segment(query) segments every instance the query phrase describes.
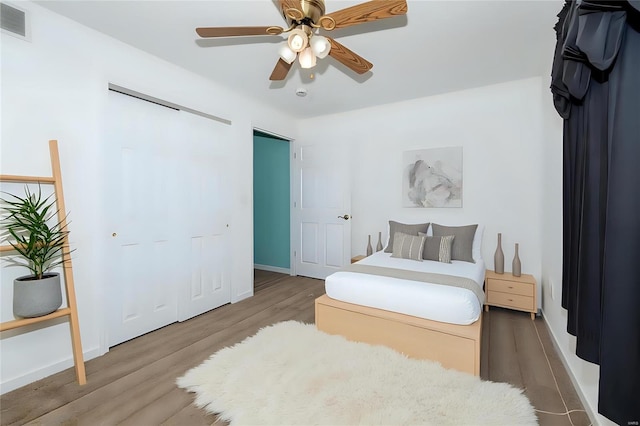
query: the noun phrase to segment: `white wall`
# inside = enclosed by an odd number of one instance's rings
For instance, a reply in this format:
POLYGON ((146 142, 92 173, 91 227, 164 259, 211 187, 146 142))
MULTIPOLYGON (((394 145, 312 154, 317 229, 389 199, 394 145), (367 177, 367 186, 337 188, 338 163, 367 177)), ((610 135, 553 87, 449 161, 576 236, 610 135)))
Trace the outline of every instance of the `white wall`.
POLYGON ((502 232, 505 270, 510 271, 515 242, 519 243, 523 272, 532 274, 539 280, 541 268, 541 235, 543 150, 540 123, 540 78, 533 78, 438 96, 380 106, 303 121, 300 126, 300 140, 342 144, 345 155, 350 155, 352 203, 352 255, 365 253, 368 233, 372 235, 372 246, 376 245, 378 232, 382 231, 385 246, 389 219, 408 222, 428 221, 442 224, 457 225, 476 223, 485 225, 482 251, 488 268, 492 268, 498 232, 502 232), (403 208, 401 195, 402 185, 402 151, 447 146, 463 146, 463 208, 403 208))
MULTIPOLYGON (((103 124, 102 116, 107 100, 107 84, 112 83, 191 108, 232 120, 232 134, 234 173, 227 181, 232 185, 234 215, 230 228, 232 247, 232 301, 238 301, 253 294, 252 226, 252 175, 246 159, 252 157, 253 126, 295 138, 295 120, 240 96, 225 88, 73 22, 32 3, 21 2, 20 6, 31 13, 32 41, 28 42, 2 33, 1 40, 2 79, 1 90, 2 117, 0 169, 3 174, 35 175, 51 175, 47 140, 56 138, 59 142, 66 206, 70 214, 71 245, 76 249, 73 262, 83 347, 86 359, 101 355, 106 350, 104 301, 110 285, 101 277, 104 270, 115 266, 106 263, 103 253, 110 232, 105 225, 110 202, 101 196, 105 181, 101 151, 103 124)), ((36 326, 1 333, 0 390, 5 392, 72 365, 69 328, 64 319, 36 326)), ((12 320, 12 279, 27 272, 2 265, 0 321, 12 320)))

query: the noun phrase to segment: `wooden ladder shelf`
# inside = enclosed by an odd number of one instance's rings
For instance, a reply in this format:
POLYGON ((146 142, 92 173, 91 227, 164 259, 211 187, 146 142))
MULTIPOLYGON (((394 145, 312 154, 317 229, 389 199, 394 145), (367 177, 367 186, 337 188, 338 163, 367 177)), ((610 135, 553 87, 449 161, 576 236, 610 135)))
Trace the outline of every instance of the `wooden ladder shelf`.
MULTIPOLYGON (((69 317, 72 345, 76 376, 80 385, 86 384, 86 377, 78 318, 77 305, 74 287, 73 273, 71 259, 68 252, 63 251, 63 273, 68 307, 59 309, 53 313, 40 317, 19 319, 0 323, 0 331, 9 330, 65 316, 69 317)), ((21 176, 11 175, 0 175, 0 181, 6 182, 52 184, 54 188, 58 211, 58 218, 64 230, 67 226, 60 165, 57 140, 50 140, 49 145, 52 170, 52 177, 21 176)), ((11 245, 0 246, 0 252, 11 251, 15 250, 11 245)), ((69 246, 68 233, 65 237, 65 245, 69 246)))

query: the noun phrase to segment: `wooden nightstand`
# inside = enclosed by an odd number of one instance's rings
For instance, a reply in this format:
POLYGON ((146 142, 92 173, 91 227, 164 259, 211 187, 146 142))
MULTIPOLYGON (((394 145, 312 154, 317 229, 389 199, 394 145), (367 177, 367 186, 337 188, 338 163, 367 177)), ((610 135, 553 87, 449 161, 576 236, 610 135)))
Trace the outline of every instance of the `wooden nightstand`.
POLYGON ((351 263, 354 263, 359 261, 367 257, 364 255, 358 255, 351 258, 351 263))
POLYGON ((529 312, 533 321, 537 312, 537 302, 536 279, 531 275, 527 274, 523 274, 519 277, 515 277, 511 273, 497 274, 491 270, 487 270, 485 277, 485 311, 489 311, 489 306, 495 306, 529 312))

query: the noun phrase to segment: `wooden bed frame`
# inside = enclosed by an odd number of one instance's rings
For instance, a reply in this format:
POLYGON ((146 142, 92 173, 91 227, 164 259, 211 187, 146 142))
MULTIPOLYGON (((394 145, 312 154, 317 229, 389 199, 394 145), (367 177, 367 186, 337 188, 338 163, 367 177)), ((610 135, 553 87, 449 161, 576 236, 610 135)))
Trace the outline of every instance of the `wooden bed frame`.
POLYGON ((325 294, 315 300, 315 320, 317 329, 327 333, 341 335, 350 340, 387 346, 413 358, 435 360, 446 368, 454 369, 479 376, 480 372, 480 348, 482 325, 482 314, 476 322, 470 325, 458 325, 428 320, 416 317, 344 302, 332 299, 325 294))

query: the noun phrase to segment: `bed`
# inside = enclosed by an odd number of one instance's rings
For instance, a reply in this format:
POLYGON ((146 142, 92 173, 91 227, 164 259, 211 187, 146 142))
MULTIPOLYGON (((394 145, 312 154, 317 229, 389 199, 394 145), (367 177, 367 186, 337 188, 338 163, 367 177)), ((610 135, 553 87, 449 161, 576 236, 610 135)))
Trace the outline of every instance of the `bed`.
MULTIPOLYGON (((476 228, 470 239, 466 244, 466 260, 451 260, 447 262, 425 259, 418 260, 396 255, 391 237, 387 246, 388 250, 378 252, 328 277, 325 281, 326 294, 318 298, 315 303, 316 324, 318 329, 327 333, 341 335, 351 340, 383 345, 393 348, 410 357, 438 361, 446 368, 450 368, 476 375, 480 374, 480 348, 484 295, 483 288, 485 265, 480 254, 481 228, 476 228), (447 285, 432 283, 442 279, 447 285)), ((448 227, 439 230, 438 234, 455 232, 458 227, 448 227)), ((418 234, 424 239, 433 235, 413 230, 407 232, 418 234)), ((395 233, 390 221, 390 235, 404 235, 395 233)), ((464 245, 462 236, 458 241, 464 245)))

